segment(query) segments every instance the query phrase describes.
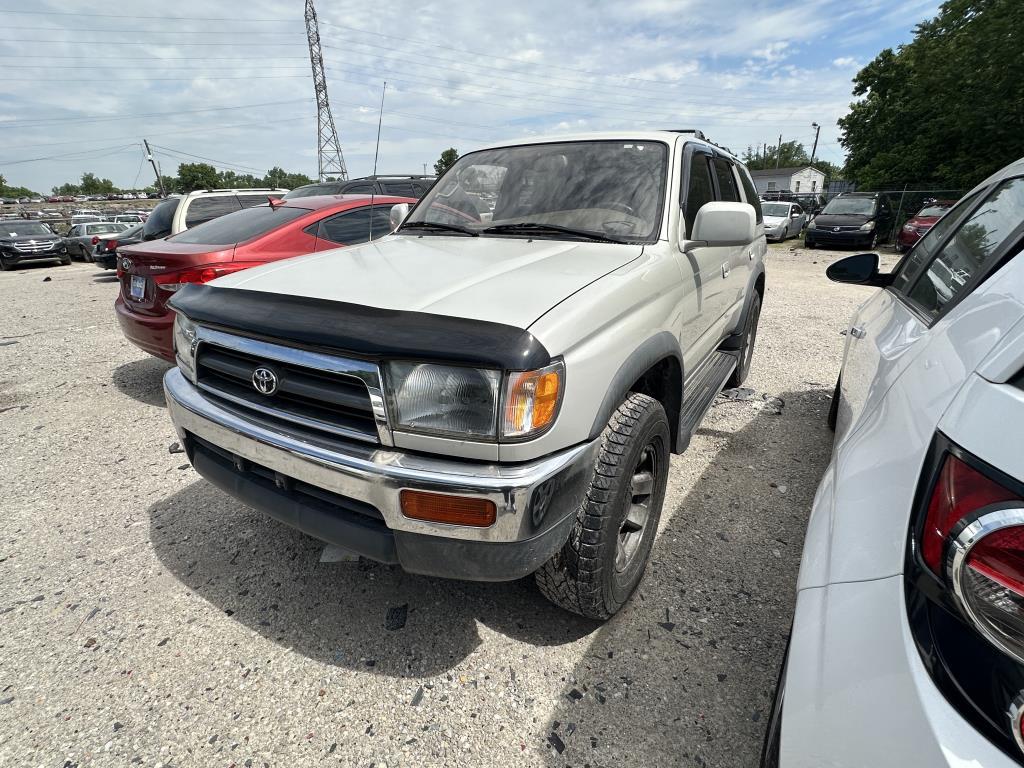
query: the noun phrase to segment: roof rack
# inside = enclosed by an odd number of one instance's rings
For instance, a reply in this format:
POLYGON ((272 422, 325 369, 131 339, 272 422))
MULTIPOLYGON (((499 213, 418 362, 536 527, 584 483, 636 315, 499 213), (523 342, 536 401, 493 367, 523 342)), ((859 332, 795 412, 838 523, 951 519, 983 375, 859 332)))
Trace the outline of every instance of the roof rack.
POLYGON ((701 130, 697 129, 666 129, 670 132, 684 133, 693 134, 696 138, 707 141, 706 137, 701 130))

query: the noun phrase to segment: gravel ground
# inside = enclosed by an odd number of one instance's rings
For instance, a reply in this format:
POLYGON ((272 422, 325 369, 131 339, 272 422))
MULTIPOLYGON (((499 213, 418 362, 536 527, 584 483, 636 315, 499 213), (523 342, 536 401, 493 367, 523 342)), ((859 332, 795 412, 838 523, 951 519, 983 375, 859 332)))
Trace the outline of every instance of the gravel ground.
POLYGON ((570 616, 547 604, 529 580, 507 584, 472 584, 424 578, 367 562, 323 562, 319 543, 254 512, 207 485, 170 446, 176 439, 163 406, 160 382, 166 366, 124 342, 111 310, 117 282, 89 265, 35 267, 0 275, 0 469, 3 477, 0 558, 0 765, 23 766, 453 766, 755 766, 793 606, 793 592, 809 505, 832 446, 824 421, 842 350, 841 328, 868 290, 827 283, 823 270, 837 253, 770 246, 767 293, 747 399, 718 399, 685 455, 674 458, 661 530, 646 577, 628 607, 604 626, 570 616))

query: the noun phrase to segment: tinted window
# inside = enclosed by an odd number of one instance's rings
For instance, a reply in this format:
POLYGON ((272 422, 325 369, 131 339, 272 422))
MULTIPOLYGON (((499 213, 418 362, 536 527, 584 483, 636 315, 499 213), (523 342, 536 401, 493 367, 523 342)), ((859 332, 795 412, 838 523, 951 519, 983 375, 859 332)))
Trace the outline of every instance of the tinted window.
POLYGON ((909 294, 911 300, 933 317, 941 313, 944 307, 957 297, 976 276, 983 275, 993 262, 1002 244, 1012 237, 1017 238, 1024 226, 1024 179, 1019 178, 1002 182, 983 204, 954 232, 916 282, 909 294))
POLYGON ((415 193, 414 196, 418 198, 425 194, 429 188, 430 184, 426 182, 414 182, 413 185, 415 193))
POLYGON ((709 170, 709 159, 705 154, 694 153, 691 160, 690 174, 687 187, 684 213, 688 232, 692 231, 696 215, 699 209, 706 203, 715 200, 714 191, 709 170))
POLYGON ((756 216, 756 222, 759 223, 763 222, 763 214, 760 200, 755 188, 745 168, 737 168, 747 203, 754 207, 756 216))
POLYGON ((150 240, 166 237, 170 234, 175 212, 180 202, 180 198, 169 198, 157 204, 152 211, 144 225, 144 240, 150 240))
POLYGON ((227 213, 239 210, 241 206, 235 195, 218 195, 220 196, 194 198, 188 206, 186 214, 185 227, 189 228, 218 217, 227 213))
POLYGON ((318 237, 340 245, 352 245, 379 238, 391 232, 390 217, 391 206, 373 206, 373 233, 371 238, 370 231, 371 222, 370 215, 370 208, 366 207, 338 214, 322 221, 319 228, 318 237))
POLYGON ((715 158, 713 162, 715 172, 718 182, 721 201, 740 202, 740 196, 732 170, 730 163, 722 158, 715 158))
POLYGON ((261 193, 259 194, 241 194, 237 195, 239 203, 242 208, 250 208, 267 204, 269 197, 276 200, 282 197, 282 193, 261 193))
POLYGON ((416 196, 412 183, 408 182, 383 182, 384 192, 390 195, 410 197, 416 196))
POLYGON ((372 183, 360 183, 346 186, 343 191, 343 194, 369 194, 373 192, 374 188, 372 183))
POLYGON ((76 237, 81 235, 81 229, 82 229, 80 225, 77 225, 70 228, 67 237, 76 237))
POLYGON ((287 206, 272 208, 268 205, 233 212, 196 226, 169 239, 174 242, 197 244, 226 245, 243 242, 265 234, 298 218, 309 213, 308 209, 287 206))
POLYGON ((925 265, 927 265, 940 245, 972 209, 982 194, 983 190, 965 198, 946 216, 938 221, 916 244, 910 252, 895 269, 895 276, 892 288, 899 292, 906 292, 925 265))
POLYGON ((331 183, 327 184, 321 184, 309 185, 297 188, 290 191, 284 195, 284 199, 289 199, 314 196, 339 194, 341 185, 336 183, 331 183))
POLYGON ((106 224, 92 224, 86 225, 86 229, 85 234, 90 235, 114 233, 123 231, 127 228, 124 224, 111 223, 106 224))
POLYGON ((828 202, 822 212, 824 214, 834 214, 841 215, 845 214, 856 215, 871 216, 875 214, 875 199, 862 197, 837 197, 828 202))

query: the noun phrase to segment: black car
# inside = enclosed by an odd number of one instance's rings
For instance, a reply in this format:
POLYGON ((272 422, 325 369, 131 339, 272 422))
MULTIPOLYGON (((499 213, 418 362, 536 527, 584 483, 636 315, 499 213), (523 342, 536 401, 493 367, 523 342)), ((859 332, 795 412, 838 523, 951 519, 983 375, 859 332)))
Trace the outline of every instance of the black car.
POLYGON ((435 180, 435 176, 417 175, 400 176, 378 175, 344 181, 324 182, 316 183, 295 188, 284 195, 284 199, 325 195, 354 194, 374 194, 409 197, 419 199, 432 185, 435 180))
POLYGON ((126 245, 133 245, 144 241, 144 224, 140 223, 123 232, 100 236, 92 256, 96 264, 104 269, 117 269, 117 248, 126 245))
POLYGON ((5 220, 0 223, 0 270, 6 271, 14 269, 25 261, 58 260, 63 266, 72 263, 62 238, 54 233, 48 225, 39 221, 25 220, 5 220))
POLYGON ((885 195, 880 193, 844 193, 830 200, 821 211, 807 226, 804 243, 809 249, 818 246, 874 249, 878 243, 891 239, 894 222, 892 207, 885 195))

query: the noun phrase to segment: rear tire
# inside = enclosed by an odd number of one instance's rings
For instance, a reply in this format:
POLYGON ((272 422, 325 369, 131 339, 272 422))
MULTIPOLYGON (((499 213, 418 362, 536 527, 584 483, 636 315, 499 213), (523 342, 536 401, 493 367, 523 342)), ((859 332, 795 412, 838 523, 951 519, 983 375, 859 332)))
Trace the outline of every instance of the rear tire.
POLYGON ((660 403, 647 395, 631 392, 612 416, 602 434, 600 450, 586 496, 576 515, 574 526, 564 547, 535 573, 536 583, 546 598, 563 609, 591 619, 606 620, 616 613, 629 598, 642 578, 656 533, 664 499, 669 465, 670 429, 666 413, 660 403))
POLYGON ((805 247, 809 249, 815 249, 817 245, 813 242, 807 242, 805 239, 805 247))
POLYGON ((833 432, 836 430, 841 384, 841 374, 835 386, 827 418, 827 425, 833 432))
POLYGON ((0 255, 0 271, 12 271, 15 266, 9 263, 0 255))
POLYGON ((739 360, 737 365, 727 382, 724 388, 733 388, 741 386, 748 376, 756 339, 761 307, 761 296, 756 291, 752 298, 743 334, 743 341, 739 351, 739 360))
POLYGON ((70 255, 65 254, 60 257, 60 265, 66 266, 71 264, 71 259, 70 255))

